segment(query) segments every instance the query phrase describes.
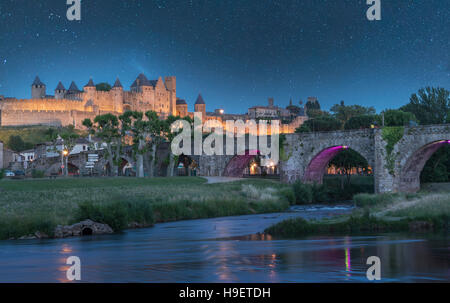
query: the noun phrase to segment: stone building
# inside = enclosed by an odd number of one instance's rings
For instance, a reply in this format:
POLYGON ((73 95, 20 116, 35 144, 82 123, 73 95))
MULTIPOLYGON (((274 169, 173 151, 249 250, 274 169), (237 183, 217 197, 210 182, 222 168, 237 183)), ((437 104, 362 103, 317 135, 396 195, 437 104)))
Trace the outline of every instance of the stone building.
POLYGON ((67 90, 60 81, 54 91, 54 95, 47 95, 47 86, 37 76, 31 86, 31 99, 1 98, 0 103, 0 126, 35 125, 39 124, 57 126, 73 125, 78 128, 86 117, 93 119, 96 115, 107 113, 120 114, 127 110, 145 111, 152 110, 156 112, 163 118, 171 114, 176 115, 176 77, 171 76, 165 77, 164 82, 160 76, 157 80, 148 80, 144 74, 140 74, 132 84, 129 91, 124 90, 120 80, 116 80, 110 91, 97 90, 93 80, 89 80, 81 91, 73 80, 67 90))

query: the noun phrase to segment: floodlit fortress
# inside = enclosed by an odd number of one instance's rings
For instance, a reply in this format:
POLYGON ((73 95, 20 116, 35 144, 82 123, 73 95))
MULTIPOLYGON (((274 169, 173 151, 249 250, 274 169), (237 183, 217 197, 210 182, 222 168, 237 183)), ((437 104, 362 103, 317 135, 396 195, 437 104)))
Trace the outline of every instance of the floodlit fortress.
MULTIPOLYGON (((170 115, 184 117, 189 116, 193 119, 194 113, 188 111, 188 103, 183 99, 177 98, 176 83, 176 77, 172 76, 165 77, 164 81, 160 76, 157 80, 148 80, 144 74, 140 74, 132 84, 129 91, 125 91, 119 79, 117 79, 112 87, 97 87, 91 78, 81 91, 73 81, 67 90, 60 81, 54 91, 54 95, 47 95, 45 84, 37 76, 31 86, 31 99, 19 99, 0 96, 0 126, 48 125, 53 126, 63 126, 72 125, 76 128, 83 128, 82 121, 87 118, 92 120, 98 115, 109 113, 119 115, 128 110, 144 112, 151 110, 156 112, 162 120, 170 115)), ((206 104, 201 95, 199 95, 194 106, 194 111, 201 113, 203 121, 215 119, 221 122, 225 126, 225 121, 232 120, 241 120, 246 121, 250 119, 281 120, 280 133, 293 133, 307 118, 305 109, 300 101, 300 106, 293 105, 291 100, 289 107, 283 108, 274 105, 274 101, 271 97, 267 106, 256 106, 249 108, 248 113, 242 114, 225 114, 222 109, 217 109, 213 112, 206 112, 206 104)))
POLYGON ((37 77, 31 85, 31 99, 0 98, 0 122, 2 126, 29 125, 35 125, 39 124, 57 126, 73 125, 78 128, 82 127, 82 121, 86 118, 94 119, 96 115, 107 113, 120 114, 128 110, 144 111, 153 110, 163 117, 176 113, 176 77, 165 77, 164 82, 161 77, 157 80, 149 80, 141 73, 131 86, 129 91, 125 91, 119 79, 116 80, 112 88, 108 91, 97 90, 92 79, 83 87, 83 91, 79 90, 74 81, 67 90, 60 81, 52 95, 46 95, 46 85, 37 77))

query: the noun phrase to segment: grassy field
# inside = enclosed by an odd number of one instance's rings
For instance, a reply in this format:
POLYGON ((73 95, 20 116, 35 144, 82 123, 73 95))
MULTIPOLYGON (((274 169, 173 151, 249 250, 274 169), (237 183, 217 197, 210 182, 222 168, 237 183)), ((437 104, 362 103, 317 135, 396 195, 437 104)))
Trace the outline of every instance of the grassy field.
POLYGON ((450 224, 450 192, 444 190, 440 192, 422 192, 415 194, 403 194, 399 193, 391 194, 359 194, 354 197, 355 204, 359 207, 353 211, 351 215, 337 218, 327 219, 319 221, 309 222, 303 219, 292 219, 283 221, 270 227, 264 231, 274 236, 285 237, 293 237, 302 236, 310 234, 350 234, 366 232, 423 231, 448 231, 450 224), (415 228, 420 225, 422 228, 415 228))
POLYGON ((132 222, 147 226, 156 222, 258 213, 283 211, 288 207, 289 203, 282 190, 287 186, 275 181, 265 180, 247 180, 227 183, 207 184, 205 179, 198 177, 176 177, 172 178, 74 178, 51 180, 0 180, 0 239, 14 238, 40 231, 51 235, 55 226, 59 224, 66 225, 88 218, 110 224, 116 231, 125 228, 132 222))

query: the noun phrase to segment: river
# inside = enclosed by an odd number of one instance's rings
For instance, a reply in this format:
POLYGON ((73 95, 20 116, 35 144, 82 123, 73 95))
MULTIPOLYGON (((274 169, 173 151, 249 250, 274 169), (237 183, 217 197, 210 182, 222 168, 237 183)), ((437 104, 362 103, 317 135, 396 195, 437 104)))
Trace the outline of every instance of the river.
POLYGON ((380 234, 376 235, 309 237, 294 239, 276 239, 260 234, 265 228, 284 219, 299 216, 309 219, 317 219, 351 212, 351 205, 339 205, 334 207, 322 206, 293 207, 289 212, 281 213, 252 215, 162 223, 151 228, 128 230, 119 234, 62 239, 28 240, 0 241, 0 282, 68 282, 66 278, 66 259, 70 256, 78 256, 81 261, 81 282, 367 282, 366 272, 370 265, 365 265, 368 256, 379 256, 381 261, 381 282, 450 282, 450 238, 445 235, 380 234))

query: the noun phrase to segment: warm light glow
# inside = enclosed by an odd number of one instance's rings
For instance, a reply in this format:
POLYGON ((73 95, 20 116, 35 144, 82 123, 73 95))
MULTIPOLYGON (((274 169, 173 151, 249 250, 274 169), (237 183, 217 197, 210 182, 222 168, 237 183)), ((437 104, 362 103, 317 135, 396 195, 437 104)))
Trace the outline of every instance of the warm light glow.
POLYGON ((63 155, 66 156, 67 156, 69 152, 67 152, 69 151, 65 149, 64 151, 63 149, 63 155))

